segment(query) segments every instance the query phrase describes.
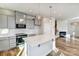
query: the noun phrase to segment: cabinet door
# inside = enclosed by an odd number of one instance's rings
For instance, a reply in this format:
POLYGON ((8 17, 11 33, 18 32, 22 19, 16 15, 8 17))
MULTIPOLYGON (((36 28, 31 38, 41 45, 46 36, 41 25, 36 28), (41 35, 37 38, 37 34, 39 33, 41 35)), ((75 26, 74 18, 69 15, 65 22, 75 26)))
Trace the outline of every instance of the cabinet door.
POLYGON ((7 28, 7 16, 3 15, 0 15, 0 28, 7 28))
POLYGON ((7 39, 2 39, 4 40, 0 40, 0 51, 8 50, 9 48, 9 40, 7 39))
POLYGON ((10 37, 9 40, 10 38, 10 43, 16 43, 16 37, 10 37))
POLYGON ((13 16, 8 16, 8 28, 13 29, 15 28, 15 17, 13 16))
POLYGON ((26 24, 24 14, 19 12, 16 12, 16 23, 19 24, 26 24))
POLYGON ((31 19, 27 19, 26 22, 26 28, 29 29, 34 29, 34 21, 31 19))
POLYGON ((52 51, 53 46, 52 45, 52 40, 47 42, 46 42, 42 44, 40 44, 37 46, 32 47, 29 45, 27 45, 28 49, 28 54, 27 52, 28 56, 44 56, 48 54, 52 51))

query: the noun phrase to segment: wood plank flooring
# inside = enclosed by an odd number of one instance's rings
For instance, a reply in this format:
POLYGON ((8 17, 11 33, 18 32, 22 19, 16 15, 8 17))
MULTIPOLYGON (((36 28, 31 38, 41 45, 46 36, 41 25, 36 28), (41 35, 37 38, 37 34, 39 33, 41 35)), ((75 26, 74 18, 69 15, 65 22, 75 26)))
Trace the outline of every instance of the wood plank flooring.
POLYGON ((19 47, 15 47, 17 48, 14 48, 10 50, 6 51, 2 51, 0 52, 0 56, 16 56, 20 50, 19 47))
POLYGON ((56 46, 59 50, 60 51, 66 55, 67 56, 79 56, 79 38, 75 38, 75 40, 70 39, 70 41, 66 41, 66 38, 60 38, 60 37, 56 39, 56 46))

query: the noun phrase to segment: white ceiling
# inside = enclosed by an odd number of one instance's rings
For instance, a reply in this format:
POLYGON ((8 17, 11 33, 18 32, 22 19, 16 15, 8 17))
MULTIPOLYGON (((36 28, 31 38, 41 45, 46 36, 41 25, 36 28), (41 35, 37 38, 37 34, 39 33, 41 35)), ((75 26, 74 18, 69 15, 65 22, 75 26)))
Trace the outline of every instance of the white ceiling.
POLYGON ((73 17, 78 17, 79 16, 79 4, 78 3, 75 3, 73 4, 73 3, 41 3, 40 5, 39 3, 0 3, 0 7, 2 7, 2 8, 12 9, 12 10, 18 10, 18 11, 21 11, 29 14, 28 14, 37 15, 39 14, 39 10, 40 10, 40 15, 48 17, 50 16, 50 9, 49 6, 52 6, 52 9, 51 9, 51 15, 57 19, 59 20, 60 19, 63 20, 63 19, 73 18, 73 17), (41 6, 39 7, 39 5, 41 6), (32 10, 32 12, 30 12, 32 10), (30 11, 29 10, 30 10, 30 11))

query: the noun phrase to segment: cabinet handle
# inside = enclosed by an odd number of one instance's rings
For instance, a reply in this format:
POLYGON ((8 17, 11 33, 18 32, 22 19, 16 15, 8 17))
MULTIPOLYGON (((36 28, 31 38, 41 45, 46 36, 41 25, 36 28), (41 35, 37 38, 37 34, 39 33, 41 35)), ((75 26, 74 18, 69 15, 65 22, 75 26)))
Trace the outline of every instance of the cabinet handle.
POLYGON ((40 44, 38 44, 38 47, 40 47, 40 44))
POLYGON ((54 41, 53 38, 52 41, 54 41))

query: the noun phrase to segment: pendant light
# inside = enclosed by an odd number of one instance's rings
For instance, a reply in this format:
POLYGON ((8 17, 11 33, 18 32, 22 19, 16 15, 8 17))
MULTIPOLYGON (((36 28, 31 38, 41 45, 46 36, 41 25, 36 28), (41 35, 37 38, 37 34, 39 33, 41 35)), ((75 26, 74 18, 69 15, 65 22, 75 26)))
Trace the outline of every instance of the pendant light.
POLYGON ((52 7, 53 6, 49 6, 50 12, 50 17, 49 15, 51 21, 52 14, 51 13, 52 9, 51 11, 52 7))
POLYGON ((38 20, 41 19, 40 12, 40 2, 39 5, 39 13, 37 17, 38 20))

